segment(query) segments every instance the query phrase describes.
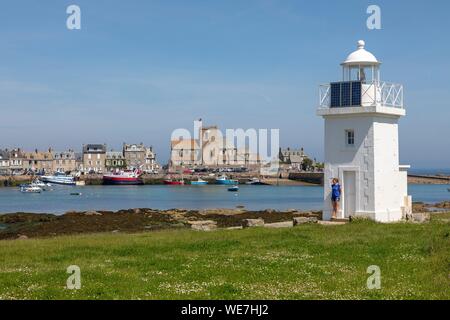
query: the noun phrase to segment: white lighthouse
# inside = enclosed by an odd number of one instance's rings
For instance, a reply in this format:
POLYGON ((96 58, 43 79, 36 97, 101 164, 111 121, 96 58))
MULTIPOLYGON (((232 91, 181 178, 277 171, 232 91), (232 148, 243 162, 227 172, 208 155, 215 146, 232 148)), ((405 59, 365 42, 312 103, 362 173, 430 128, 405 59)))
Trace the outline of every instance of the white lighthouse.
POLYGON ((391 222, 400 220, 411 211, 411 198, 407 194, 407 170, 410 166, 399 166, 398 120, 406 114, 403 104, 403 85, 384 82, 380 79, 380 63, 375 56, 366 50, 364 41, 360 40, 356 51, 350 54, 342 64, 342 81, 334 82, 320 86, 320 104, 317 114, 325 119, 325 155, 324 220, 331 220, 331 178, 339 178, 343 191, 338 218, 361 217, 368 217, 380 222, 391 222))

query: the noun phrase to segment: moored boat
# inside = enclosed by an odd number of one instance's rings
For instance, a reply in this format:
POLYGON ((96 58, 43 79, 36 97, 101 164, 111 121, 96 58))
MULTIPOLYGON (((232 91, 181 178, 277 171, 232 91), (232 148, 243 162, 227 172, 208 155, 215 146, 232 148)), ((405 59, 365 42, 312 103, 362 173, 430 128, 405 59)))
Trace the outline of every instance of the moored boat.
POLYGON ((195 181, 191 181, 191 185, 207 185, 208 183, 208 182, 200 178, 199 178, 195 181))
POLYGON ((259 185, 263 183, 259 180, 261 179, 255 178, 250 179, 248 182, 245 183, 248 185, 259 185))
POLYGON ((135 171, 127 170, 125 171, 114 172, 112 173, 103 175, 103 183, 107 185, 142 185, 143 183, 142 179, 140 177, 141 174, 139 170, 133 170, 135 171))
POLYGON ((32 181, 31 185, 34 186, 40 187, 42 188, 50 186, 52 186, 48 183, 43 182, 38 179, 36 179, 32 181))
POLYGON ((76 185, 76 183, 74 179, 74 177, 63 174, 54 174, 56 175, 46 176, 42 176, 41 179, 44 182, 55 184, 66 185, 76 185))
POLYGON ((183 185, 185 184, 184 180, 180 179, 182 180, 165 179, 167 180, 164 180, 164 184, 169 185, 183 185))
POLYGON ((230 179, 225 175, 219 176, 221 177, 216 178, 216 184, 227 185, 234 185, 238 184, 238 181, 236 180, 230 179))
POLYGON ((23 193, 41 193, 42 191, 43 190, 39 187, 31 185, 24 185, 20 187, 20 191, 23 193))

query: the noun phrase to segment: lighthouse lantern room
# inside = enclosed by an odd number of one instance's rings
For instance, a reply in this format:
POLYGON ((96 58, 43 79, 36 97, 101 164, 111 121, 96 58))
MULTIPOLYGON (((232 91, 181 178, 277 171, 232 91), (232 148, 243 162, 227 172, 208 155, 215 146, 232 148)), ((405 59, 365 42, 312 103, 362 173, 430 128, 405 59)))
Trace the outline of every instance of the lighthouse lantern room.
POLYGON ((356 51, 350 54, 342 64, 342 81, 320 85, 320 99, 317 114, 325 119, 325 167, 324 208, 323 219, 330 220, 332 214, 331 191, 331 180, 336 177, 341 181, 342 193, 338 218, 367 217, 382 222, 399 221, 411 212, 411 198, 407 193, 407 170, 410 166, 399 166, 398 120, 406 114, 403 104, 403 85, 383 82, 380 77, 380 63, 375 56, 366 50, 364 41, 360 40, 356 51))

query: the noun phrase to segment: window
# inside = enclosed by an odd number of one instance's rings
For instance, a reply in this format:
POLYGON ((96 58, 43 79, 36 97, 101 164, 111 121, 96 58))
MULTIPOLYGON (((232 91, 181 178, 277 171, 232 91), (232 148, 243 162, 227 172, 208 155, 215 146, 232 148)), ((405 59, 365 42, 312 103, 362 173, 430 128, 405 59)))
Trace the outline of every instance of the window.
POLYGON ((354 130, 347 130, 345 131, 346 139, 346 145, 349 146, 354 146, 355 142, 355 139, 354 130))

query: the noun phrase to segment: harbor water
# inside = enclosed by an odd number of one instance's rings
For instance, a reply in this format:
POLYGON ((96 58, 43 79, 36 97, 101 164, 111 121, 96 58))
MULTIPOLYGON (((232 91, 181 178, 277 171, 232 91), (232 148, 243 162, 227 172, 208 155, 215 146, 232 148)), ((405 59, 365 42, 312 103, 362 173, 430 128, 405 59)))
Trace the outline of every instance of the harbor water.
MULTIPOLYGON (((215 185, 201 186, 177 186, 150 185, 146 186, 85 186, 81 187, 59 186, 53 186, 52 190, 43 192, 39 194, 23 194, 16 188, 0 188, 0 213, 30 212, 35 213, 50 213, 61 214, 68 211, 109 210, 114 211, 122 209, 139 208, 169 209, 174 208, 197 209, 220 208, 234 208, 238 206, 243 206, 249 210, 273 209, 278 210, 294 209, 303 210, 322 210, 323 187, 317 186, 255 186, 241 185, 238 192, 228 192, 226 186, 215 185), (81 193, 81 195, 70 195, 74 193, 81 193)), ((435 203, 443 201, 450 201, 449 185, 409 185, 409 192, 413 197, 413 201, 420 201, 428 203, 435 203)))

